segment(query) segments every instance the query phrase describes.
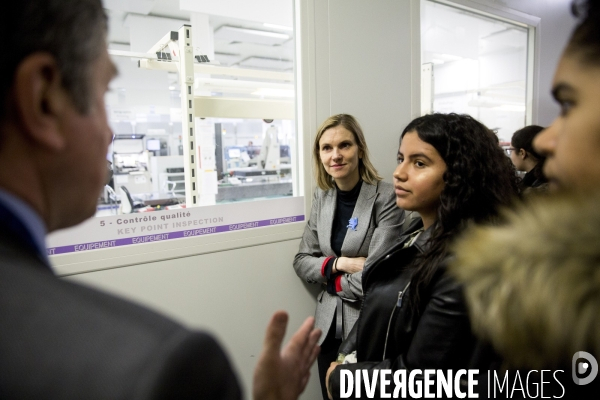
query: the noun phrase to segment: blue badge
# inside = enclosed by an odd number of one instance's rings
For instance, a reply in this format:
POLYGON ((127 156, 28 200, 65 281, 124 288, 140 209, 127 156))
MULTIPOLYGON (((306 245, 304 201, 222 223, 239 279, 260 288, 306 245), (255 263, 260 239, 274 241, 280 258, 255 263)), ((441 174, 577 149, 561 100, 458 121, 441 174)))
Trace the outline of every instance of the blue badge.
POLYGON ((352 230, 356 231, 356 230, 358 223, 358 218, 351 218, 349 221, 349 225, 346 227, 352 230))

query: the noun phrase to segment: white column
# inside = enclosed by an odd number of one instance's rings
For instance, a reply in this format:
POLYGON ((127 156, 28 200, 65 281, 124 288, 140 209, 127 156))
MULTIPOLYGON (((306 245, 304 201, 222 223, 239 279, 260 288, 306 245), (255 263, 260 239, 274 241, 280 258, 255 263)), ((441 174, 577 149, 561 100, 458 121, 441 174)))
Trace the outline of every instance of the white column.
POLYGON ((194 124, 194 106, 193 101, 194 95, 193 91, 194 81, 192 36, 191 34, 192 28, 188 25, 184 25, 179 31, 178 44, 179 42, 179 67, 181 91, 182 117, 182 139, 184 162, 184 170, 186 193, 186 204, 188 208, 199 204, 198 188, 199 184, 197 171, 198 159, 196 150, 198 141, 196 131, 194 124))
MULTIPOLYGON (((214 124, 211 119, 203 120, 196 118, 195 123, 197 142, 197 158, 198 162, 197 166, 198 186, 198 201, 197 205, 212 205, 216 204, 216 194, 218 189, 215 154, 214 124)), ((192 35, 194 46, 194 55, 206 55, 210 61, 214 61, 214 38, 213 29, 211 25, 207 14, 196 12, 191 12, 192 35)), ((193 92, 195 96, 210 96, 210 91, 202 91, 197 89, 193 92)), ((195 74, 196 82, 202 78, 210 78, 210 75, 204 74, 195 74)))

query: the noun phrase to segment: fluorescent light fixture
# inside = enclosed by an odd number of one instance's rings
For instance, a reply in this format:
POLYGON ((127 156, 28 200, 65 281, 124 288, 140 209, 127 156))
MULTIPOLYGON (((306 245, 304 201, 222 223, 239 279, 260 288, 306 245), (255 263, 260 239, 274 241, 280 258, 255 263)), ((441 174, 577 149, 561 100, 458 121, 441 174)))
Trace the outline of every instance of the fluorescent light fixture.
POLYGON ((447 59, 445 60, 453 61, 457 61, 463 59, 463 57, 458 56, 450 54, 442 53, 444 54, 440 54, 441 57, 447 59))
POLYGON ((288 26, 267 23, 262 24, 266 27, 271 28, 283 30, 289 31, 293 31, 293 28, 288 26))
POLYGON ((261 88, 251 94, 255 95, 271 97, 285 97, 292 98, 296 95, 295 94, 294 90, 279 89, 265 88, 261 88))
POLYGON ((444 64, 445 62, 445 61, 440 59, 434 58, 432 58, 431 61, 434 64, 444 64))
POLYGON ((265 31, 260 30, 256 30, 241 28, 232 28, 230 29, 235 30, 238 32, 251 35, 261 36, 273 38, 284 39, 289 39, 290 37, 291 36, 285 34, 265 31))
POLYGON ((215 40, 222 40, 232 42, 253 43, 265 45, 281 45, 290 39, 289 35, 282 33, 273 32, 262 30, 244 28, 229 26, 222 26, 216 30, 215 29, 214 36, 215 40))
POLYGON ((527 110, 526 109, 525 105, 516 105, 506 104, 493 108, 504 111, 519 112, 524 112, 527 110))
POLYGON ((240 60, 241 56, 238 54, 225 53, 215 52, 214 56, 215 60, 219 61, 222 65, 229 66, 240 60))
POLYGON ((280 71, 291 70, 295 67, 293 61, 282 59, 270 58, 254 56, 251 56, 247 58, 238 62, 238 66, 246 68, 253 68, 265 70, 276 70, 280 71))

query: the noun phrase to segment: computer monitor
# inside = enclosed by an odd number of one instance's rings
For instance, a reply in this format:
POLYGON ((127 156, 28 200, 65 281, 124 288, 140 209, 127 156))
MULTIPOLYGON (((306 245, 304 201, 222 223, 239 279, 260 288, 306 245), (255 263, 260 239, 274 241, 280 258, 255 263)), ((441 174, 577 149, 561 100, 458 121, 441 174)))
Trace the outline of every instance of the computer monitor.
POLYGON ((142 153, 144 150, 144 143, 141 138, 137 138, 133 135, 131 135, 135 137, 124 139, 115 137, 113 144, 113 153, 128 154, 142 153))
POLYGON ((241 152, 239 148, 231 148, 229 149, 228 150, 228 157, 229 159, 234 158, 240 158, 241 156, 241 152))
POLYGON ((159 151, 161 148, 160 140, 158 139, 148 139, 146 142, 146 147, 148 151, 159 151))

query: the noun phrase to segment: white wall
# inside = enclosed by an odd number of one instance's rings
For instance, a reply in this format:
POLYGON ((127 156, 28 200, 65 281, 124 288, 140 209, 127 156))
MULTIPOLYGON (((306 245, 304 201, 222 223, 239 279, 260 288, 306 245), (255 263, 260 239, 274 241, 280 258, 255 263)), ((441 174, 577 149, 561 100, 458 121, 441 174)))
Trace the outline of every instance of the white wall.
MULTIPOLYGON (((166 314, 192 328, 205 329, 215 334, 230 356, 246 391, 246 398, 251 399, 252 372, 261 349, 265 328, 270 315, 278 309, 287 310, 290 314, 288 333, 295 331, 306 317, 314 313, 316 292, 311 292, 297 277, 292 267, 293 258, 298 249, 299 240, 290 240, 282 242, 202 255, 112 269, 72 276, 68 279, 98 287, 138 302, 166 314)), ((302 399, 317 399, 320 394, 318 379, 312 378, 302 399)), ((317 369, 313 366, 312 377, 318 377, 317 369)))
POLYGON ((418 44, 419 21, 410 12, 418 7, 418 1, 379 0, 375 1, 351 0, 306 1, 312 8, 314 27, 313 36, 308 39, 314 44, 314 57, 311 61, 314 75, 313 85, 314 101, 305 107, 313 106, 317 124, 306 126, 314 131, 328 116, 339 113, 353 114, 362 126, 374 165, 387 182, 391 182, 396 163, 397 147, 400 133, 404 127, 420 109, 419 76, 420 66, 418 60, 412 57, 413 52, 419 53, 418 44))
MULTIPOLYGON (((389 181, 394 168, 399 133, 420 108, 419 92, 420 80, 415 71, 420 71, 418 36, 418 0, 300 0, 303 92, 305 96, 303 104, 304 141, 305 171, 310 175, 310 148, 316 127, 329 115, 342 112, 354 114, 363 125, 373 160, 380 173, 389 181)), ((305 317, 314 313, 315 294, 296 277, 292 267, 293 256, 297 250, 300 236, 294 238, 251 247, 235 248, 231 250, 81 274, 69 278, 117 293, 140 302, 167 314, 192 327, 207 327, 216 334, 229 352, 246 388, 248 399, 253 369, 262 341, 265 324, 274 309, 287 309, 291 314, 291 328, 295 329, 305 317)), ((539 34, 542 35, 540 53, 538 123, 548 124, 557 112, 548 95, 554 67, 572 24, 566 10, 568 2, 555 0, 504 1, 480 0, 479 3, 494 6, 501 4, 542 18, 539 34)), ((303 399, 318 399, 320 393, 316 369, 303 399)), ((308 198, 312 182, 308 177, 305 182, 308 198)), ((132 245, 131 254, 136 254, 132 245)))

